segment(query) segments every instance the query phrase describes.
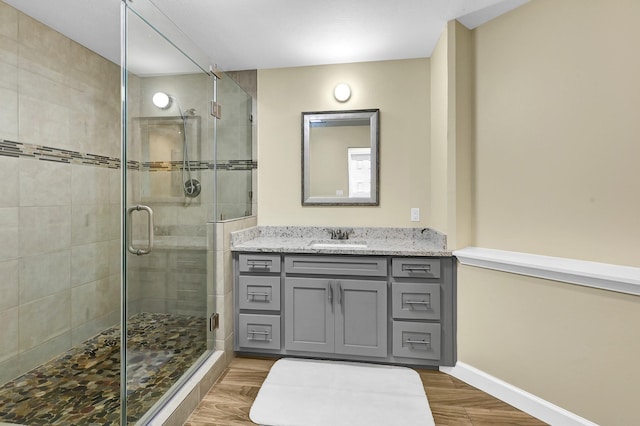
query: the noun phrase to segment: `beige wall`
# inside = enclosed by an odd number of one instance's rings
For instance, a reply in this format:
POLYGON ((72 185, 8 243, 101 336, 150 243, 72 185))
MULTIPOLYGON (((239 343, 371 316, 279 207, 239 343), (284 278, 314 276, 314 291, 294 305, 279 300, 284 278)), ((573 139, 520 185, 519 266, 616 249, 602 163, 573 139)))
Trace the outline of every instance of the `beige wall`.
POLYGON ((574 413, 602 425, 636 425, 640 415, 638 410, 640 374, 638 359, 640 352, 640 298, 624 294, 470 267, 458 267, 458 359, 574 413))
POLYGON ((432 214, 430 226, 447 234, 447 245, 451 250, 468 246, 471 242, 472 160, 473 92, 473 56, 472 33, 456 21, 451 21, 443 31, 431 58, 431 156, 430 173, 432 214))
MULTIPOLYGON (((640 2, 632 0, 565 1, 535 0, 475 30, 473 36, 475 60, 475 144, 471 169, 473 180, 473 245, 479 246, 640 267, 640 219, 640 168, 636 164, 640 155, 640 82, 640 57, 636 54, 639 37, 640 2)), ((638 420, 640 335, 636 326, 640 321, 639 297, 470 267, 458 268, 458 359, 592 421, 609 425, 635 424, 638 420)))
POLYGON ((260 118, 258 125, 258 203, 260 213, 258 219, 260 225, 309 225, 426 227, 429 223, 429 134, 430 130, 429 93, 429 59, 415 59, 410 60, 377 62, 265 70, 258 70, 258 111, 260 118), (301 207, 301 111, 366 109, 379 108, 381 116, 380 155, 381 168, 380 183, 380 207, 301 207), (351 85, 352 97, 347 103, 339 103, 333 99, 333 89, 340 81, 351 85), (410 222, 410 207, 419 207, 421 211, 421 222, 410 222))
POLYGON ((451 109, 455 117, 455 122, 451 125, 455 127, 455 142, 450 145, 454 151, 450 153, 449 163, 454 162, 455 169, 449 171, 449 191, 454 193, 449 202, 449 221, 455 225, 455 234, 448 237, 449 247, 454 248, 462 248, 471 244, 472 233, 473 165, 473 126, 475 122, 474 107, 474 64, 473 37, 472 32, 457 22, 451 22, 447 28, 456 35, 454 40, 455 52, 455 93, 453 97, 455 103, 451 109))
POLYGON ((634 266, 639 266, 640 212, 640 144, 638 140, 640 133, 640 57, 637 53, 640 36, 640 2, 634 0, 596 1, 566 0, 562 1, 541 0, 532 2, 475 30, 476 64, 477 68, 476 185, 475 244, 481 246, 634 266))
POLYGON ((435 48, 431 58, 430 84, 431 88, 431 150, 430 165, 431 227, 437 229, 445 234, 450 231, 448 222, 447 205, 448 137, 449 74, 448 39, 448 32, 445 28, 435 48))

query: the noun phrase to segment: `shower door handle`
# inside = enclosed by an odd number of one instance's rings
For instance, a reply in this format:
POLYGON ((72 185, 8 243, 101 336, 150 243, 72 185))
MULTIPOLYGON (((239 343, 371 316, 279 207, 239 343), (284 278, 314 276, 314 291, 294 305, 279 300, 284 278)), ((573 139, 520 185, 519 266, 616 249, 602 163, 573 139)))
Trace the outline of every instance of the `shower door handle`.
POLYGON ((150 207, 143 205, 138 205, 127 208, 128 217, 127 236, 127 248, 130 253, 140 256, 141 255, 145 255, 150 253, 153 247, 154 241, 154 233, 153 212, 150 207), (132 233, 132 220, 134 211, 142 211, 140 210, 147 212, 148 216, 148 242, 146 247, 137 248, 133 246, 132 233))

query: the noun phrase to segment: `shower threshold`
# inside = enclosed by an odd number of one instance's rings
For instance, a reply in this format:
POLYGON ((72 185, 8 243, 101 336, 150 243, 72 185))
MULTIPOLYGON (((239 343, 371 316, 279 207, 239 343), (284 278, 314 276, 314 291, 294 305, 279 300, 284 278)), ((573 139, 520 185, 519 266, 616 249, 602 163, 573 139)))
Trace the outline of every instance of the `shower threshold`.
MULTIPOLYGON (((62 355, 1 386, 0 391, 0 425, 4 422, 32 425, 71 424, 85 424, 116 425, 120 423, 120 325, 110 328, 66 352, 62 355)), ((142 417, 169 388, 194 364, 206 349, 206 319, 201 317, 152 313, 140 313, 129 318, 127 333, 127 351, 128 355, 127 376, 127 422, 132 424, 142 417)))

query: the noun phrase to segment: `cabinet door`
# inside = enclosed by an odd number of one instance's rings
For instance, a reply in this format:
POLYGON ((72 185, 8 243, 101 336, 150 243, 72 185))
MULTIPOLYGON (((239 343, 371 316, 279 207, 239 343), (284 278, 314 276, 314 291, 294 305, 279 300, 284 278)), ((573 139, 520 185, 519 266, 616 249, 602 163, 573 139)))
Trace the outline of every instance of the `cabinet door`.
POLYGON ((335 322, 336 334, 336 353, 365 356, 387 357, 387 283, 379 281, 357 280, 335 280, 335 306, 336 318, 335 322))
POLYGON ((330 353, 334 353, 334 318, 333 307, 334 291, 331 281, 327 279, 309 278, 285 278, 285 303, 284 307, 285 317, 285 350, 308 351, 330 353))

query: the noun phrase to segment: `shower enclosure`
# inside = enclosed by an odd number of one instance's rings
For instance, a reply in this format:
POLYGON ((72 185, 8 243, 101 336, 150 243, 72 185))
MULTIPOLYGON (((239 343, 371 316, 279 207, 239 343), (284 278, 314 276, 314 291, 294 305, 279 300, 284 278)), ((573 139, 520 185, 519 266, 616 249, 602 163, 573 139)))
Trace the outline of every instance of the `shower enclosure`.
POLYGON ((214 147, 216 119, 211 113, 215 92, 216 77, 208 70, 209 62, 148 3, 124 3, 123 85, 125 94, 123 108, 123 132, 122 205, 123 274, 122 339, 121 350, 125 368, 121 369, 121 404, 128 423, 147 419, 151 408, 161 406, 205 354, 213 349, 213 335, 207 320, 213 313, 215 305, 213 285, 208 285, 208 251, 207 241, 213 241, 215 152, 214 147))
POLYGON ((0 58, 0 215, 0 339, 0 422, 28 424, 146 424, 214 352, 217 331, 211 327, 216 309, 215 221, 252 214, 251 99, 229 78, 218 79, 209 68, 210 61, 148 0, 122 3, 122 64, 114 64, 1 1, 0 58), (229 106, 222 118, 212 116, 216 99, 229 106), (224 148, 219 159, 217 144, 224 148))

